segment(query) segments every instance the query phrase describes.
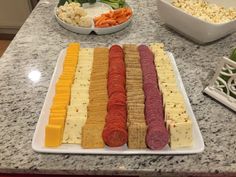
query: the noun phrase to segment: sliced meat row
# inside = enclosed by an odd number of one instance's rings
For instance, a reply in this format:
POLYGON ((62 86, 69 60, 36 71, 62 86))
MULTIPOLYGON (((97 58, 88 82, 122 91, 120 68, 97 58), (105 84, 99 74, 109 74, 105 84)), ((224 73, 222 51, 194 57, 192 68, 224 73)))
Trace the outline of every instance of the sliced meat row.
POLYGON ((143 78, 143 87, 145 98, 145 115, 147 126, 148 126, 146 138, 146 143, 147 145, 150 149, 159 150, 165 147, 168 143, 169 139, 169 135, 164 122, 163 106, 161 93, 159 89, 158 84, 157 75, 154 63, 154 56, 148 46, 144 45, 140 45, 138 48, 139 52, 143 78))
POLYGON ((125 74, 126 74, 125 70, 124 55, 123 50, 120 46, 116 45, 114 45, 110 48, 109 53, 109 62, 108 77, 108 81, 107 85, 109 100, 108 98, 107 110, 108 112, 106 118, 105 126, 103 132, 103 139, 106 145, 110 146, 111 147, 116 147, 121 146, 127 143, 128 136, 127 127, 127 116, 126 97, 125 80, 126 82, 125 74))

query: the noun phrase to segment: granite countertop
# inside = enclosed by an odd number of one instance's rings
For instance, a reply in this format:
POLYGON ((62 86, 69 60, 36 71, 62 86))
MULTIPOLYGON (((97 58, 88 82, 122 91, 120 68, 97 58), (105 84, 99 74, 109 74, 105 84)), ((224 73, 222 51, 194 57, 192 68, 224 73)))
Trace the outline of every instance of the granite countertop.
POLYGON ((123 31, 110 35, 79 35, 68 31, 64 29, 58 24, 53 16, 53 10, 56 4, 57 0, 41 0, 12 42, 7 50, 0 60, 0 154, 0 173, 37 173, 60 174, 91 174, 110 175, 114 174, 127 175, 152 175, 161 174, 162 176, 190 174, 221 173, 236 174, 236 114, 212 99, 202 94, 202 92, 212 77, 216 66, 223 56, 228 56, 232 48, 236 46, 236 34, 231 35, 212 44, 201 46, 194 43, 177 34, 173 31, 165 27, 158 17, 156 0, 142 0, 128 1, 135 11, 134 19, 131 25, 123 31), (57 59, 58 54, 68 43, 73 41, 80 42, 85 46, 94 46, 98 43, 124 43, 163 42, 168 50, 174 54, 180 73, 205 142, 205 150, 202 154, 177 156, 143 155, 117 156, 111 155, 64 155, 42 154, 34 152, 31 147, 31 143, 33 135, 57 59), (40 79, 33 79, 28 75, 34 73, 41 73, 40 79))

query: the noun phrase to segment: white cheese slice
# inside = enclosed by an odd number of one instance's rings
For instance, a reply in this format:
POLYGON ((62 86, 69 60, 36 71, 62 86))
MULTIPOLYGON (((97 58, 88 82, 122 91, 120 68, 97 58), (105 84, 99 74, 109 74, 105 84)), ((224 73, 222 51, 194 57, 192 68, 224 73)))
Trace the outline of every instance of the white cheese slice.
POLYGON ((80 51, 79 55, 79 59, 75 73, 75 78, 73 84, 71 88, 71 95, 70 104, 67 109, 67 115, 64 132, 63 139, 63 143, 81 144, 81 132, 87 118, 87 107, 89 100, 89 93, 90 77, 92 69, 93 57, 93 51, 95 51, 91 48, 81 48, 80 51))
POLYGON ((63 136, 63 140, 62 143, 75 144, 81 144, 81 137, 82 127, 84 126, 85 122, 85 120, 81 119, 67 119, 66 122, 63 136))
POLYGON ((193 142, 192 133, 192 122, 190 121, 186 122, 180 123, 172 123, 169 125, 170 141, 170 145, 172 149, 180 148, 184 147, 188 147, 192 146, 193 142))

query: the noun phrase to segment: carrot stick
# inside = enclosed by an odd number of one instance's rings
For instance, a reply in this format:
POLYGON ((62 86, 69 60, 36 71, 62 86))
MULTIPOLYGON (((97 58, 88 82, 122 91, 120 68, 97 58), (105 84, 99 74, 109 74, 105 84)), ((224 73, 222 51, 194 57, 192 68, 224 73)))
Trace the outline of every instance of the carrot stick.
POLYGON ((127 22, 127 18, 119 18, 115 20, 120 24, 125 22, 126 20, 127 22))
POLYGON ((98 27, 103 27, 114 26, 118 24, 124 23, 125 22, 130 18, 132 14, 132 10, 129 8, 122 8, 112 11, 110 11, 107 13, 101 15, 101 16, 94 18, 95 26, 98 27))
POLYGON ((106 28, 104 27, 109 27, 109 24, 102 24, 104 25, 95 26, 97 27, 106 28))
POLYGON ((100 24, 106 24, 106 23, 110 25, 111 26, 113 26, 116 22, 116 20, 110 19, 107 20, 100 24))

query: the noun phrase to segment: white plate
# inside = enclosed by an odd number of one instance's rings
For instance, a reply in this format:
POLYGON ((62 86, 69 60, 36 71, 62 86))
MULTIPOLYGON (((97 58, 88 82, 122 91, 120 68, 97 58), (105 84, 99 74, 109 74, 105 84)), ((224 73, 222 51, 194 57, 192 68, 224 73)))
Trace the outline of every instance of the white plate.
MULTIPOLYGON (((172 28, 178 32, 198 43, 202 44, 211 42, 221 38, 230 34, 236 31, 236 20, 231 21, 226 23, 215 24, 207 22, 189 14, 171 4, 171 0, 158 0, 158 12, 161 18, 167 25, 168 26, 172 28)), ((212 3, 226 7, 232 7, 236 8, 236 1, 234 0, 206 0, 211 3, 212 3)))
MULTIPOLYGON (((91 28, 87 28, 76 26, 66 23, 60 19, 57 15, 56 10, 57 12, 57 6, 54 10, 54 15, 57 21, 61 26, 70 31, 81 34, 90 34, 93 30, 96 34, 100 35, 105 34, 109 34, 117 32, 123 29, 128 26, 131 22, 132 21, 133 15, 125 22, 119 25, 114 26, 105 28, 96 28, 94 25, 94 21, 92 21, 92 26, 91 28)), ((112 8, 110 6, 104 3, 98 2, 97 2, 91 6, 95 6, 96 4, 101 5, 101 4, 104 5, 108 7, 112 10, 112 8)), ((131 9, 133 13, 133 9, 131 7, 126 4, 127 7, 131 8, 131 9)), ((86 8, 87 7, 90 5, 86 4, 86 8)))
POLYGON ((193 124, 193 147, 182 148, 174 150, 170 149, 168 145, 162 150, 154 150, 144 149, 140 150, 134 149, 128 149, 126 145, 118 148, 112 148, 106 147, 103 149, 83 149, 80 145, 72 144, 64 144, 56 148, 48 148, 44 146, 45 127, 48 123, 49 114, 52 101, 55 94, 55 86, 58 79, 62 71, 64 58, 65 54, 65 49, 60 52, 54 72, 52 77, 46 97, 36 128, 33 138, 32 145, 33 150, 44 153, 62 153, 85 154, 118 154, 122 155, 135 154, 188 154, 199 153, 204 150, 204 142, 196 120, 194 115, 190 104, 184 88, 181 78, 176 65, 175 60, 172 54, 168 52, 168 56, 169 56, 173 65, 178 81, 181 92, 183 93, 186 104, 187 110, 192 120, 193 124))

